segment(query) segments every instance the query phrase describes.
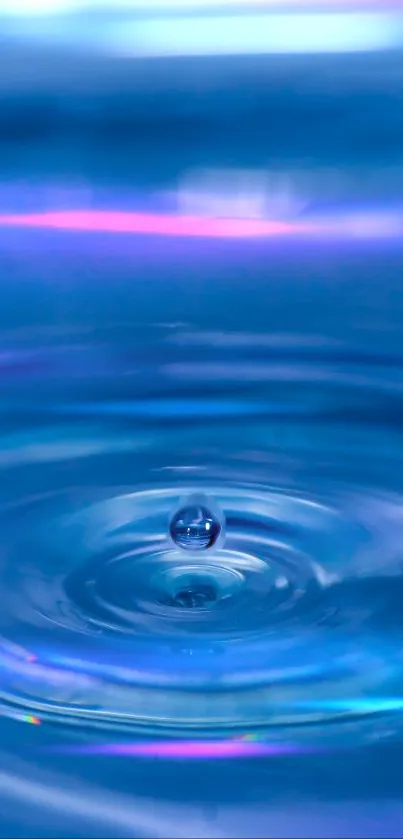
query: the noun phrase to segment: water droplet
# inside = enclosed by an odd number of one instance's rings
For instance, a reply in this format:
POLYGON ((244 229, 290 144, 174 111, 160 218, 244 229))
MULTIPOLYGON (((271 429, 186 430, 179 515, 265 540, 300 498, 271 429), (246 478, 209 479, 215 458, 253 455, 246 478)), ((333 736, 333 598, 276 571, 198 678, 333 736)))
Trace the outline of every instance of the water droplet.
POLYGON ((170 523, 170 535, 175 544, 182 549, 190 551, 207 550, 215 544, 222 530, 222 524, 219 513, 209 503, 207 498, 193 496, 188 499, 188 503, 183 504, 173 516, 170 523))

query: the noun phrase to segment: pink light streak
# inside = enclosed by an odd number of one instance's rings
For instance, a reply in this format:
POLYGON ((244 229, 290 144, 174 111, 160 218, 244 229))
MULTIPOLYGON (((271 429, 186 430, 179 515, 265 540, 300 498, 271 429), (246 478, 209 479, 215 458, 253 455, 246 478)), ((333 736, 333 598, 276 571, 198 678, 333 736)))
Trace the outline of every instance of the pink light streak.
POLYGON ((263 741, 234 740, 220 741, 174 741, 116 744, 106 744, 74 749, 74 751, 91 755, 109 755, 129 757, 198 760, 265 757, 270 756, 280 756, 297 753, 302 750, 291 745, 285 744, 273 744, 263 741))
POLYGON ((94 233, 156 236, 186 238, 233 239, 262 239, 292 236, 316 237, 333 235, 345 238, 403 238, 403 211, 385 213, 376 211, 324 217, 318 216, 302 222, 244 218, 224 218, 209 216, 197 216, 121 211, 95 210, 46 211, 27 214, 0 214, 0 227, 6 227, 94 233))
POLYGON ((234 219, 133 212, 84 210, 75 210, 73 211, 49 212, 16 215, 0 214, 0 226, 19 227, 39 229, 108 233, 156 235, 174 237, 231 238, 254 238, 292 235, 310 231, 313 226, 257 219, 234 219))

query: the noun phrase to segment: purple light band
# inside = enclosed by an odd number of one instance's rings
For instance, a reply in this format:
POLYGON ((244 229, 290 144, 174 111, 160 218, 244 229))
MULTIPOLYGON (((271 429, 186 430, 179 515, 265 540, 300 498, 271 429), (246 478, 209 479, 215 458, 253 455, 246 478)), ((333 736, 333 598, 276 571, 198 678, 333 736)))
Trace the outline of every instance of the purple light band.
POLYGON ((254 741, 239 739, 223 741, 184 741, 141 742, 110 744, 102 744, 91 746, 78 747, 71 749, 76 753, 91 755, 104 755, 130 757, 197 760, 267 757, 267 756, 278 757, 301 752, 301 749, 289 744, 274 744, 263 741, 254 741))

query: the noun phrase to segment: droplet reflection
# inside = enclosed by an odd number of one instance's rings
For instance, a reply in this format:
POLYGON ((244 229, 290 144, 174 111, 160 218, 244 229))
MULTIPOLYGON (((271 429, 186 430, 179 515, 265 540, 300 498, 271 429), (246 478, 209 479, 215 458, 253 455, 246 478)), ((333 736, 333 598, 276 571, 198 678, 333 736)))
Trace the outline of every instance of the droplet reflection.
POLYGON ((204 496, 189 496, 188 502, 183 503, 171 519, 169 530, 171 538, 178 547, 184 550, 191 551, 208 550, 215 545, 222 531, 222 520, 219 512, 215 509, 215 505, 204 496))

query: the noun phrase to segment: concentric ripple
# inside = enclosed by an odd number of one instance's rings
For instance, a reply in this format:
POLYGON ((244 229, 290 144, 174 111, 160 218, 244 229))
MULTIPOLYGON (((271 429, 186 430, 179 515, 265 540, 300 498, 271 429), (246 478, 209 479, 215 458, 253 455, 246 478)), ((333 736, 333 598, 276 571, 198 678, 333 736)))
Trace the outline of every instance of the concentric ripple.
MULTIPOLYGON (((220 476, 214 484, 205 482, 205 472, 214 473, 214 469, 157 470, 158 479, 140 489, 99 482, 96 487, 88 484, 87 476, 123 474, 141 461, 142 436, 139 432, 137 451, 119 455, 103 435, 104 456, 97 455, 97 434, 93 428, 89 454, 71 460, 73 482, 66 488, 66 473, 60 473, 54 462, 43 473, 44 491, 3 501, 1 517, 1 661, 3 670, 0 697, 9 714, 21 707, 41 718, 137 730, 188 732, 204 737, 236 730, 267 728, 278 731, 284 725, 348 718, 393 709, 384 697, 397 701, 403 665, 403 621, 393 605, 402 590, 400 535, 403 499, 396 493, 348 485, 334 471, 337 459, 329 448, 329 479, 285 483, 284 468, 268 467, 262 454, 248 470, 239 465, 239 442, 235 441, 234 456, 219 465, 220 476), (196 494, 225 516, 226 537, 208 550, 188 551, 174 545, 168 527, 174 510, 183 510, 183 500, 196 494), (171 486, 160 482, 170 474, 175 478, 171 486), (263 481, 265 471, 278 482, 263 481)), ((28 461, 9 487, 32 481, 28 461)), ((239 430, 258 438, 256 424, 239 430)), ((67 427, 59 427, 59 442, 62 450, 67 427)))
POLYGON ((307 730, 323 731, 331 720, 350 734, 373 714, 398 717, 403 705, 403 591, 402 380, 400 354, 374 357, 366 347, 344 346, 314 336, 214 334, 156 326, 147 346, 148 359, 131 378, 130 340, 95 342, 84 354, 87 366, 66 348, 60 377, 53 355, 54 373, 42 378, 40 406, 29 365, 9 386, 0 421, 0 664, 0 701, 3 712, 74 725, 77 732, 97 728, 205 739, 265 730, 279 739, 291 726, 294 740, 307 730), (247 370, 238 362, 248 355, 247 370), (186 347, 186 365, 180 362, 186 347))

